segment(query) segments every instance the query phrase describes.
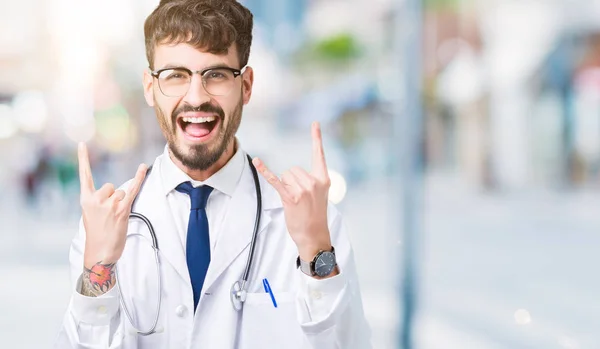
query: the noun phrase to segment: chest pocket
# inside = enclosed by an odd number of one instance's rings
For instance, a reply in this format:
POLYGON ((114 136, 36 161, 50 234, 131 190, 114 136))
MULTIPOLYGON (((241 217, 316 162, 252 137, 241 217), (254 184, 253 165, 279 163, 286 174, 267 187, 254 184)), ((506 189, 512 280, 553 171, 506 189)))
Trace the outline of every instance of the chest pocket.
POLYGON ((262 293, 248 293, 244 305, 240 333, 239 349, 254 349, 258 348, 265 349, 278 349, 282 348, 289 349, 299 349, 310 348, 297 319, 296 312, 295 293, 291 292, 274 293, 277 305, 275 309, 269 293, 262 293))

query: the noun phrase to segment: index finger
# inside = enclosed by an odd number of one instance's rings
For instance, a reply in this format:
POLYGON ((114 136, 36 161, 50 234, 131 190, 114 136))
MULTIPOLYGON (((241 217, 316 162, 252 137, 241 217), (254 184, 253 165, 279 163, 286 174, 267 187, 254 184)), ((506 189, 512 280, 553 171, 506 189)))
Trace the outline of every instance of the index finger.
POLYGON ((313 174, 317 174, 323 176, 327 176, 328 173, 327 168, 324 152, 322 141, 322 136, 319 122, 313 122, 311 129, 313 149, 313 153, 312 158, 313 159, 312 166, 313 174))
POLYGON ((79 173, 81 190, 82 194, 85 193, 93 193, 95 190, 94 185, 93 178, 90 165, 88 152, 85 143, 81 142, 78 146, 78 153, 79 173))
POLYGON ((146 173, 148 169, 145 164, 140 164, 137 171, 135 176, 127 191, 125 199, 128 205, 131 205, 138 194, 144 180, 146 176, 146 173))

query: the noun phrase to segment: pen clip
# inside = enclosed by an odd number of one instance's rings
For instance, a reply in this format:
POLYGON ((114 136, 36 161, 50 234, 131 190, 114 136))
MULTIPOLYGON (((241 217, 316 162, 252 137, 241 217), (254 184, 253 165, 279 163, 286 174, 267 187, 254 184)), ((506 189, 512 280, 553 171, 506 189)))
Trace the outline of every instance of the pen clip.
POLYGON ((273 304, 276 309, 277 307, 277 303, 269 283, 267 279, 263 279, 263 285, 266 293, 269 293, 270 296, 273 304))

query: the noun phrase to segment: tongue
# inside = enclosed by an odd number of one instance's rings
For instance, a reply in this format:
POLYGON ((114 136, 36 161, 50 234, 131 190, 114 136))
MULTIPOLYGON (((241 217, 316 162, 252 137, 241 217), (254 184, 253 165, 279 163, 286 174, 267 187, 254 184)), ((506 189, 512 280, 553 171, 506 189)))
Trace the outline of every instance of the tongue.
POLYGON ((209 123, 191 123, 186 126, 185 131, 188 134, 194 137, 201 137, 205 136, 209 134, 211 130, 208 124, 209 123))

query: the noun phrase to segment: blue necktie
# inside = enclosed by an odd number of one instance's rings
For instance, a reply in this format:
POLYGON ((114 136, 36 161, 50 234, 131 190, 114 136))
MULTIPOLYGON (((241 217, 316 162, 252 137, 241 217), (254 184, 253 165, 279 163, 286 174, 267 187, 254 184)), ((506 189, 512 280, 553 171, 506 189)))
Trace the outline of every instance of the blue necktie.
POLYGON ((196 310, 207 271, 210 261, 210 250, 209 227, 205 208, 207 203, 208 198, 213 188, 206 185, 194 188, 190 182, 185 182, 176 187, 177 191, 188 194, 191 200, 191 207, 187 233, 186 254, 187 263, 193 289, 194 307, 194 311, 196 310))

